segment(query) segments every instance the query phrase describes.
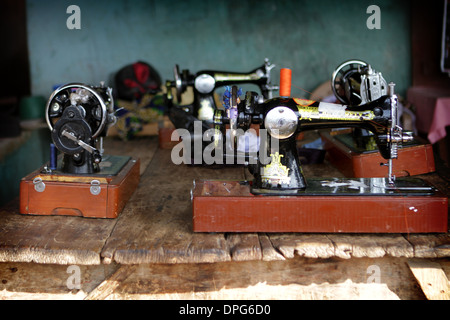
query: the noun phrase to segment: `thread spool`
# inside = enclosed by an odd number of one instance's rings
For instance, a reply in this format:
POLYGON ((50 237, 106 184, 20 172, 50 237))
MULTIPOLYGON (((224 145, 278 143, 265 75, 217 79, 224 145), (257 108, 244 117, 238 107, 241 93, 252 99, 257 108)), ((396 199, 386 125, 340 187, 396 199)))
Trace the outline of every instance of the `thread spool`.
POLYGON ((280 86, 279 93, 280 91, 280 96, 285 97, 289 97, 291 94, 291 84, 292 70, 287 68, 282 68, 280 71, 280 86))
POLYGON ((50 169, 52 170, 56 170, 57 168, 57 151, 56 146, 52 143, 50 143, 50 169))

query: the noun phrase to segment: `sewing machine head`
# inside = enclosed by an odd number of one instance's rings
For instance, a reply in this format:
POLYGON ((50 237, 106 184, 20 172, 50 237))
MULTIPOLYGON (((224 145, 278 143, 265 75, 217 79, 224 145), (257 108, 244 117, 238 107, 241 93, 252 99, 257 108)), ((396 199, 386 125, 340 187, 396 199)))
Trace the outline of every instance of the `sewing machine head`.
POLYGON ((55 90, 49 98, 46 107, 46 119, 54 145, 51 146, 50 161, 24 177, 20 183, 20 213, 38 215, 55 215, 74 216, 94 218, 116 218, 120 213, 138 185, 140 178, 140 160, 129 156, 103 155, 102 139, 106 136, 109 127, 116 122, 111 88, 106 87, 102 84, 98 87, 90 86, 80 83, 72 83, 62 86, 55 90), (57 155, 58 150, 62 153, 62 158, 57 155))
MULTIPOLYGON (((181 96, 186 90, 188 86, 193 87, 194 93, 194 101, 192 105, 183 106, 183 110, 198 120, 212 122, 214 112, 217 108, 214 98, 214 93, 217 88, 233 84, 254 84, 258 86, 264 99, 272 98, 272 91, 277 90, 279 87, 271 85, 270 72, 274 65, 270 63, 268 59, 265 59, 265 63, 261 66, 247 73, 242 73, 223 71, 204 70, 192 75, 187 69, 180 72, 178 65, 174 66, 174 81, 166 81, 167 93, 167 99, 170 108, 173 104, 172 88, 175 88, 175 94, 180 105, 181 100, 181 96)), ((186 127, 184 124, 180 127, 186 127)))
MULTIPOLYGON (((89 174, 99 171, 99 164, 102 160, 102 139, 106 135, 108 128, 116 122, 112 94, 112 89, 104 86, 103 82, 99 87, 85 85, 80 83, 71 83, 60 87, 53 92, 48 100, 46 107, 46 119, 48 126, 51 131, 51 136, 56 148, 64 154, 62 169, 61 170, 66 173, 83 174, 89 174), (97 144, 100 140, 100 149, 97 148, 97 144)), ((56 159, 53 159, 49 169, 56 169, 56 159)))
MULTIPOLYGON (((304 130, 328 128, 357 127, 367 129, 375 135, 377 144, 381 154, 384 158, 389 160, 396 158, 399 144, 412 139, 411 135, 403 133, 402 128, 398 125, 397 104, 397 97, 394 92, 394 84, 389 84, 389 95, 384 95, 373 101, 363 104, 355 105, 335 104, 295 98, 290 97, 290 77, 287 82, 283 73, 287 69, 281 69, 280 91, 284 96, 259 102, 256 93, 248 91, 242 101, 238 100, 237 88, 233 87, 230 95, 230 103, 226 111, 216 110, 214 120, 216 131, 225 132, 225 125, 229 125, 232 137, 238 135, 238 129, 247 130, 251 124, 259 124, 261 129, 265 129, 270 136, 270 139, 261 140, 258 160, 253 164, 249 163, 248 167, 254 176, 252 192, 259 194, 295 194, 296 190, 306 189, 306 181, 303 175, 297 152, 296 139, 297 134, 304 130), (268 162, 262 162, 266 155, 270 158, 268 162), (284 89, 285 84, 289 90, 284 89)), ((389 181, 393 182, 392 170, 389 170, 389 181)), ((233 138, 234 143, 238 144, 239 138, 233 138)))
POLYGON ((348 105, 357 105, 364 104, 377 99, 384 95, 388 95, 388 85, 381 73, 374 70, 371 65, 361 60, 348 60, 339 65, 333 73, 331 81, 332 83, 332 90, 339 102, 348 105))

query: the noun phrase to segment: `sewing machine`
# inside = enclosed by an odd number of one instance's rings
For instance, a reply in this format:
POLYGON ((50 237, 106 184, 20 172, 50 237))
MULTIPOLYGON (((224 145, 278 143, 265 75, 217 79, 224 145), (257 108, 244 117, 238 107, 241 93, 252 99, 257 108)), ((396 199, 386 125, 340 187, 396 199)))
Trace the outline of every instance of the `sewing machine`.
MULTIPOLYGON (((215 98, 215 94, 218 88, 222 88, 233 84, 238 85, 243 85, 250 84, 258 86, 261 94, 258 99, 262 100, 272 98, 274 90, 278 90, 278 86, 271 84, 271 71, 275 66, 266 58, 263 65, 247 73, 221 71, 205 70, 192 74, 187 70, 180 71, 177 64, 174 68, 174 81, 166 81, 166 103, 168 107, 168 115, 170 120, 176 129, 187 129, 191 134, 189 148, 194 149, 194 141, 202 145, 201 150, 207 147, 202 138, 204 133, 212 127, 214 111, 223 107, 217 104, 215 98), (182 98, 182 94, 187 91, 187 87, 192 87, 194 95, 193 104, 181 104, 182 98), (200 123, 201 120, 200 133, 195 128, 195 123, 200 123), (174 89, 176 98, 178 104, 174 104, 174 97, 172 88, 174 89)), ((171 149, 176 145, 177 141, 168 142, 167 140, 172 140, 172 134, 174 130, 167 130, 163 128, 159 130, 160 147, 167 146, 171 149)), ((194 159, 187 159, 188 162, 194 164, 194 159)))
POLYGON ((101 218, 114 218, 118 216, 139 182, 139 160, 128 156, 117 156, 104 154, 103 145, 103 139, 107 134, 108 129, 115 124, 114 105, 111 88, 105 87, 103 83, 99 86, 91 86, 79 83, 71 83, 60 87, 53 92, 47 102, 45 115, 47 124, 50 130, 53 143, 50 147, 50 161, 21 180, 20 187, 20 213, 24 214, 45 215, 66 215, 101 218))
MULTIPOLYGON (((349 130, 334 130, 322 132, 321 136, 324 143, 324 148, 327 152, 331 163, 348 177, 383 177, 385 173, 383 168, 378 165, 382 159, 373 133, 360 127, 349 130)), ((348 60, 339 65, 333 73, 331 81, 331 87, 334 94, 339 103, 356 106, 368 103, 388 94, 388 84, 381 73, 373 69, 371 65, 361 60, 348 60)), ((400 146, 398 152, 403 156, 395 160, 395 175, 400 176, 416 175, 435 171, 433 150, 431 145, 417 137, 414 138, 400 146)), ((398 111, 399 117, 408 110, 399 106, 398 111)))
MULTIPOLYGON (((197 119, 202 121, 211 122, 217 106, 214 98, 214 94, 217 88, 234 84, 238 85, 247 84, 253 84, 258 86, 264 99, 272 98, 272 92, 279 88, 271 84, 270 73, 273 66, 266 57, 263 65, 247 73, 222 71, 204 70, 192 75, 187 69, 180 72, 178 64, 174 68, 174 81, 166 81, 168 103, 171 109, 176 108, 173 104, 173 97, 171 88, 175 88, 175 94, 180 108, 197 119), (181 105, 182 95, 186 90, 188 86, 192 86, 194 91, 194 100, 192 105, 181 105)), ((185 128, 185 125, 178 126, 178 121, 175 121, 175 126, 185 128)))
POLYGON ((226 130, 230 131, 229 135, 237 150, 239 130, 248 130, 251 124, 259 124, 261 138, 267 131, 268 139, 261 139, 257 160, 250 155, 245 160, 253 177, 253 181, 195 181, 192 192, 194 232, 380 232, 384 233, 399 232, 447 232, 447 198, 436 188, 419 179, 409 178, 395 178, 392 160, 398 158, 398 149, 401 144, 412 140, 412 135, 402 130, 398 123, 398 99, 394 91, 394 83, 389 83, 387 93, 368 103, 356 105, 334 104, 290 97, 290 69, 282 69, 280 76, 280 97, 259 102, 256 93, 248 92, 242 100, 238 97, 238 89, 233 85, 226 110, 216 110, 214 118, 214 139, 218 148, 222 146, 226 130), (380 152, 387 164, 386 177, 376 178, 342 179, 333 178, 309 179, 304 177, 297 152, 296 135, 306 129, 354 127, 365 129, 373 133, 380 152))

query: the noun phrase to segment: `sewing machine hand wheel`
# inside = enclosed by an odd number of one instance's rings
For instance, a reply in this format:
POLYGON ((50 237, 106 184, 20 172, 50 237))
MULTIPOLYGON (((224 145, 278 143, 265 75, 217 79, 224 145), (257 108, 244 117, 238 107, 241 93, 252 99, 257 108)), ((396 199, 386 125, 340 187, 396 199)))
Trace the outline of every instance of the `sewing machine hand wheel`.
POLYGON ((361 98, 360 94, 359 89, 361 82, 361 75, 360 70, 368 65, 366 62, 359 60, 350 60, 343 63, 337 67, 332 76, 332 89, 335 96, 342 104, 359 105, 361 102, 361 98))
POLYGON ((85 150, 93 154, 95 150, 91 143, 102 133, 106 126, 107 122, 107 107, 102 97, 92 88, 83 84, 77 83, 73 83, 62 86, 53 92, 48 101, 46 107, 46 121, 52 133, 52 139, 59 150, 67 154, 73 155, 85 150))
POLYGON ((186 82, 184 78, 183 80, 183 76, 181 72, 180 74, 179 66, 177 65, 175 65, 174 70, 174 84, 176 91, 177 102, 180 104, 181 102, 182 96, 181 98, 182 93, 186 90, 186 82))

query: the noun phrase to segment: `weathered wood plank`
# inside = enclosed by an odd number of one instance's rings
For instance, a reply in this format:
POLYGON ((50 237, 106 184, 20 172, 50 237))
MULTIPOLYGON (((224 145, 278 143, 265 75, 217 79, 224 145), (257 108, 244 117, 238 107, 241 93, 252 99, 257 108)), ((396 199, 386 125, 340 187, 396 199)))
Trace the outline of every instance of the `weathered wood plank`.
POLYGON ((405 262, 405 258, 393 258, 371 259, 367 258, 355 259, 313 259, 303 258, 297 257, 283 261, 250 261, 227 263, 199 264, 145 264, 139 265, 138 269, 119 285, 107 299, 230 299, 234 300, 247 299, 322 299, 403 299, 407 300, 416 299, 424 299, 423 294, 415 282, 405 262), (379 277, 372 282, 370 270, 375 265, 379 271, 379 277))
POLYGON ((148 264, 119 266, 113 263, 109 265, 79 266, 80 287, 75 289, 68 286, 75 274, 64 265, 25 263, 0 263, 0 299, 31 299, 38 300, 61 299, 230 299, 341 299, 426 299, 408 268, 405 258, 380 258, 340 259, 336 258, 326 259, 311 259, 298 257, 284 261, 250 261, 229 263, 193 264, 148 264), (375 266, 378 273, 374 279, 371 271, 375 266))
POLYGON ((87 300, 103 300, 113 293, 115 289, 133 273, 137 270, 137 265, 126 265, 119 267, 117 271, 112 275, 101 283, 87 295, 84 299, 87 300))
POLYGON ((375 258, 382 257, 386 255, 394 257, 414 257, 413 248, 409 242, 404 239, 401 235, 383 234, 357 235, 359 234, 268 234, 273 246, 283 254, 287 258, 291 258, 296 254, 300 256, 315 258, 322 258, 337 257, 347 259, 354 257, 364 257, 375 258))
POLYGON ((293 258, 297 254, 298 256, 310 258, 329 258, 335 256, 335 249, 332 242, 326 235, 318 234, 304 234, 289 233, 285 234, 267 234, 274 248, 286 258, 293 258))
POLYGON ((405 235, 405 237, 412 245, 414 249, 414 257, 421 258, 433 258, 450 257, 450 234, 415 234, 405 235))
POLYGON ((426 259, 408 259, 407 263, 411 271, 418 282, 428 300, 450 300, 450 288, 449 281, 446 276, 442 268, 439 263, 430 261, 426 259))
POLYGON ((372 234, 368 235, 350 234, 328 234, 327 236, 333 243, 335 247, 335 256, 342 258, 361 257, 376 258, 388 255, 394 257, 413 257, 413 249, 409 242, 404 239, 402 235, 390 234, 372 234))
POLYGON ((86 219, 78 217, 58 216, 24 216, 19 214, 18 211, 0 211, 0 262, 29 262, 59 264, 76 264, 89 265, 101 263, 100 258, 100 253, 115 224, 114 220, 96 219, 86 219))
POLYGON ((264 261, 268 261, 285 260, 286 258, 276 249, 274 247, 270 239, 267 234, 259 234, 259 239, 262 251, 262 260, 264 261))
POLYGON ((227 242, 224 234, 214 234, 192 233, 192 214, 190 192, 194 180, 207 178, 213 179, 225 176, 228 179, 242 179, 244 169, 236 167, 225 167, 219 170, 197 166, 176 165, 171 162, 171 150, 159 150, 141 179, 141 185, 122 214, 102 253, 102 257, 124 264, 145 263, 174 263, 230 261, 231 257, 227 242))
POLYGON ((13 299, 26 300, 30 299, 35 300, 79 300, 83 299, 109 276, 114 273, 118 266, 114 264, 108 265, 95 265, 91 266, 75 265, 70 266, 53 264, 21 263, 9 262, 7 263, 0 263, 0 300, 11 300, 13 299))
POLYGON ((230 251, 231 256, 233 261, 262 260, 262 253, 261 246, 258 234, 254 233, 244 233, 242 234, 227 234, 226 237, 230 251))

